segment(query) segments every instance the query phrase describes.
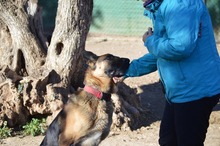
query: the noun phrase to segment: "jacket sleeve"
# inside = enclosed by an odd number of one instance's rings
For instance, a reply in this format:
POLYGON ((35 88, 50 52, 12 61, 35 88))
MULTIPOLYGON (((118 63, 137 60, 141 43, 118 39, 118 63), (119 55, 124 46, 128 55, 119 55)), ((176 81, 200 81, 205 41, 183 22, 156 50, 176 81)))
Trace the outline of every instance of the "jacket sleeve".
POLYGON ((147 50, 158 58, 162 58, 168 60, 180 60, 189 56, 193 52, 196 45, 196 42, 198 37, 201 13, 202 11, 200 6, 196 5, 188 5, 182 2, 180 3, 173 4, 169 6, 169 5, 165 8, 163 7, 160 9, 161 17, 159 21, 157 19, 155 22, 155 27, 156 25, 154 32, 160 31, 160 25, 164 25, 165 29, 165 33, 161 36, 157 34, 162 34, 160 33, 154 33, 153 35, 146 39, 145 44, 145 46, 149 49, 147 50))
POLYGON ((143 56, 138 59, 133 60, 130 65, 128 70, 127 71, 125 75, 125 77, 136 77, 140 76, 153 72, 157 70, 157 63, 156 65, 157 60, 155 56, 149 53, 143 56))

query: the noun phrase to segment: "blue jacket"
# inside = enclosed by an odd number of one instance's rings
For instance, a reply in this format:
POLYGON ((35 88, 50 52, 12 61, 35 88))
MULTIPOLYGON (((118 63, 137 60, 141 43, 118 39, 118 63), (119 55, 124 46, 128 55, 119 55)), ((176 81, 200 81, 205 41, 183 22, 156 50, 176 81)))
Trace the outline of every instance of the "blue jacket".
POLYGON ((146 39, 145 44, 149 52, 149 53, 138 59, 132 61, 126 75, 128 77, 141 76, 152 72, 158 70, 160 77, 165 89, 165 95, 168 100, 174 103, 180 103, 192 101, 200 99, 204 97, 210 97, 219 93, 220 93, 220 59, 218 54, 214 37, 212 25, 208 11, 202 0, 164 0, 156 12, 155 11, 151 17, 153 22, 153 35, 146 39))

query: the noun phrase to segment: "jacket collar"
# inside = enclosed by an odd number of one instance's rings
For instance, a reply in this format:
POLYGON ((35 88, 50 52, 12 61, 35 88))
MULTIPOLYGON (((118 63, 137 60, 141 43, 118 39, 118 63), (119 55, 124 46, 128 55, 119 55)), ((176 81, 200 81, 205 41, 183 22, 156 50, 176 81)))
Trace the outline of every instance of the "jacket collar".
POLYGON ((146 2, 143 4, 144 9, 145 7, 144 14, 144 15, 150 18, 151 20, 153 18, 153 14, 157 11, 163 1, 164 0, 150 0, 146 2))

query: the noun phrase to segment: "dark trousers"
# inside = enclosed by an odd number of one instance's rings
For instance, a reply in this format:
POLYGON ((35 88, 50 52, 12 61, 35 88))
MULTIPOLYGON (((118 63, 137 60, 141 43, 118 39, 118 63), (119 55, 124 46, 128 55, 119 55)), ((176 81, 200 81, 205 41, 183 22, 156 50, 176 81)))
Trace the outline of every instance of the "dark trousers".
POLYGON ((215 96, 194 101, 185 103, 170 103, 166 102, 165 108, 163 116, 160 127, 160 133, 159 144, 162 146, 204 146, 203 142, 204 143, 207 131, 209 124, 209 118, 213 108, 218 102, 220 97, 220 94, 219 94, 215 96))

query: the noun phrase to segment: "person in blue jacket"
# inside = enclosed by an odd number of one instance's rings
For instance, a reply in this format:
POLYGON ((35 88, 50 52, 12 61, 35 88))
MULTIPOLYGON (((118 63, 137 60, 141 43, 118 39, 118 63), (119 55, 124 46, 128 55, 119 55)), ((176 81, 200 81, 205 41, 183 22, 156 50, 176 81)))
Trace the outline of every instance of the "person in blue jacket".
POLYGON ((144 75, 158 70, 159 76, 165 91, 166 104, 160 127, 159 142, 160 146, 203 146, 209 124, 209 117, 214 106, 218 103, 220 96, 220 59, 217 50, 212 25, 208 11, 202 0, 143 0, 145 9, 144 14, 153 20, 153 29, 148 27, 148 31, 143 35, 144 44, 148 50, 149 53, 138 59, 132 61, 126 75, 122 78, 114 78, 115 82, 121 81, 127 77, 135 77, 144 75))

